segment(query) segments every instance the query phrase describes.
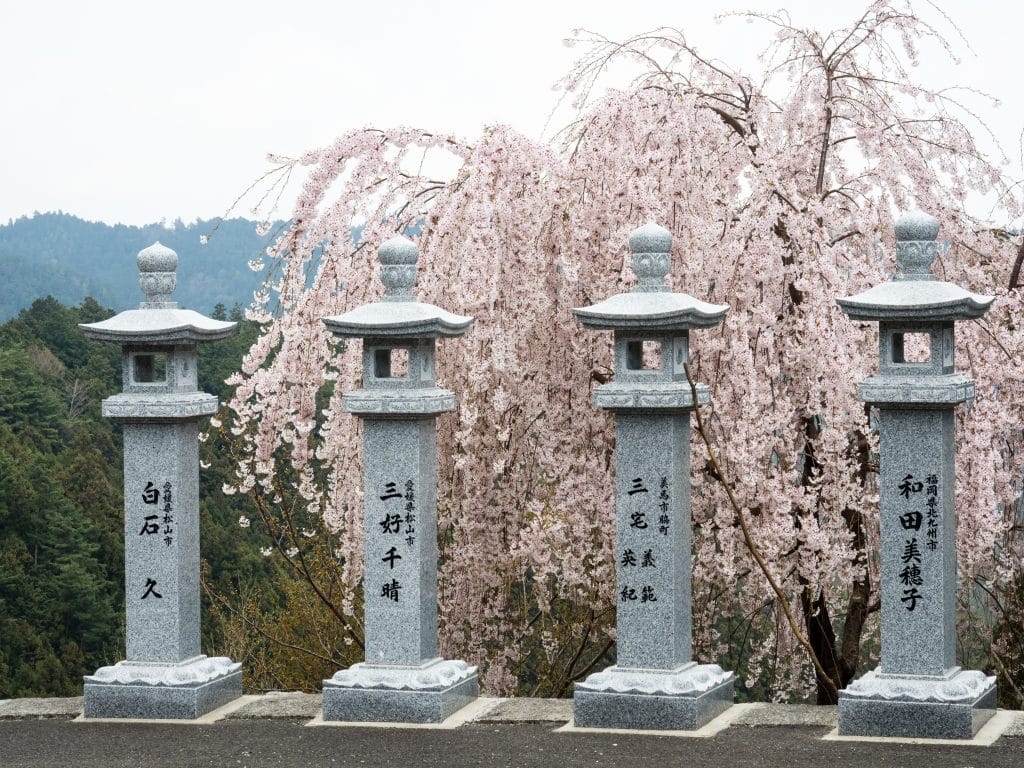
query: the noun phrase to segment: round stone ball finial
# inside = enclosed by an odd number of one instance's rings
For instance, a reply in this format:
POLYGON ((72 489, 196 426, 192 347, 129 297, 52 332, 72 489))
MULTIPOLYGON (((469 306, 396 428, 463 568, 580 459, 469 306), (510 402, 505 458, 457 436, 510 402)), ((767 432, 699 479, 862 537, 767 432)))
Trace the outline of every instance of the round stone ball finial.
POLYGON ((659 225, 651 222, 631 232, 629 239, 632 256, 632 267, 639 280, 639 284, 633 288, 634 292, 668 292, 669 288, 665 280, 669 271, 672 239, 671 232, 659 225))
POLYGON ((177 306, 169 300, 176 286, 176 270, 178 263, 178 257, 175 251, 157 242, 137 254, 137 262, 140 273, 140 286, 147 299, 141 306, 152 308, 177 306))
POLYGON ((936 256, 936 240, 939 229, 939 223, 937 219, 920 210, 914 210, 899 217, 894 226, 897 242, 897 249, 896 253, 897 269, 894 280, 935 280, 931 268, 936 256))
POLYGON ((381 279, 386 289, 384 301, 415 301, 411 291, 417 280, 418 247, 410 240, 402 236, 396 236, 382 243, 378 251, 378 257, 381 264, 381 279))

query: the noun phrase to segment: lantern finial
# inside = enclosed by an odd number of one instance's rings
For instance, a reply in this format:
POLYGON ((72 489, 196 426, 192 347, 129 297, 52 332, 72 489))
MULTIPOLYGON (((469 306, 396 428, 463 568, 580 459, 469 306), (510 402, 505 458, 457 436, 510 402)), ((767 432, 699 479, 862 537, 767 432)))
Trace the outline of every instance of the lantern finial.
POLYGON ((939 228, 939 221, 923 211, 917 210, 903 214, 897 221, 895 227, 897 242, 897 271, 893 279, 900 280, 936 280, 931 268, 936 256, 936 240, 939 228))
POLYGON ((137 254, 137 262, 140 273, 140 286, 147 300, 141 305, 145 308, 173 308, 178 306, 169 299, 176 286, 176 269, 179 261, 176 252, 157 241, 137 254))
POLYGON ((651 292, 667 292, 671 291, 665 279, 669 271, 672 240, 671 232, 659 225, 651 222, 631 232, 629 239, 632 255, 632 267, 640 282, 633 290, 640 293, 651 292))
POLYGON ((377 252, 381 265, 381 279, 386 289, 383 301, 393 301, 412 302, 417 300, 410 291, 417 281, 418 248, 412 241, 402 236, 395 236, 382 244, 377 252))

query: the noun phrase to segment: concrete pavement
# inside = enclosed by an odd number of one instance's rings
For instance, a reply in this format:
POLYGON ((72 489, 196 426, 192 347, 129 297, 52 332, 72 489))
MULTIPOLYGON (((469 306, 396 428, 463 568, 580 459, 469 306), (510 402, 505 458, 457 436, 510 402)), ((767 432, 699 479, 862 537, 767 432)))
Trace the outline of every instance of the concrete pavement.
POLYGON ((203 766, 263 768, 302 766, 430 767, 506 766, 520 768, 574 768, 578 766, 650 766, 792 768, 796 766, 942 768, 951 767, 1020 768, 1024 765, 1024 713, 1001 713, 1006 729, 990 746, 833 741, 822 739, 834 728, 835 708, 774 705, 743 705, 734 709, 731 722, 709 737, 561 731, 571 716, 570 700, 485 700, 476 709, 471 720, 451 728, 340 726, 309 727, 318 710, 319 696, 308 694, 280 694, 246 698, 214 723, 198 724, 75 721, 81 699, 12 700, 0 703, 0 768, 73 767, 78 768, 189 768, 203 766))

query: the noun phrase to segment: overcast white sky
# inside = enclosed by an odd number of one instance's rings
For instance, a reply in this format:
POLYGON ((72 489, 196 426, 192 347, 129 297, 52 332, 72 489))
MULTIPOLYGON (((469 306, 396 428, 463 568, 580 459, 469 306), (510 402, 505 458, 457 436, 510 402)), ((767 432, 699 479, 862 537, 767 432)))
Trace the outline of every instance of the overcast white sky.
MULTIPOLYGON (((62 210, 90 219, 134 224, 220 215, 252 180, 264 171, 267 151, 290 155, 324 144, 345 130, 366 125, 413 125, 473 136, 487 123, 503 122, 537 138, 557 97, 550 87, 567 69, 575 53, 561 43, 574 27, 586 27, 617 38, 663 25, 682 27, 703 52, 743 67, 768 39, 768 29, 730 19, 716 25, 715 14, 744 8, 772 11, 785 6, 796 23, 824 30, 850 23, 866 3, 793 0, 621 1, 418 2, 406 0, 373 3, 176 0, 169 2, 0 0, 0 152, 0 222, 35 211, 62 210)), ((1014 162, 1013 175, 1020 178, 1018 140, 1024 125, 1024 96, 1021 92, 1024 4, 999 0, 942 0, 939 5, 958 23, 973 48, 958 68, 936 56, 925 60, 915 74, 934 85, 968 84, 999 94, 1005 101, 997 111, 975 102, 1014 162)), ((918 8, 931 19, 941 20, 925 1, 918 8)))

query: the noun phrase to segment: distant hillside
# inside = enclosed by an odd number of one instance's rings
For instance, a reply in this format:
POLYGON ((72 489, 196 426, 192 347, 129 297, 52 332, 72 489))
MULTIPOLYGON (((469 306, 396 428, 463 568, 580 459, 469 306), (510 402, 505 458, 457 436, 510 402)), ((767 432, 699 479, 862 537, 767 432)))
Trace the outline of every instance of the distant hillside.
POLYGON ((51 295, 66 305, 78 305, 87 295, 118 311, 136 306, 142 300, 135 257, 138 251, 158 240, 179 254, 178 285, 173 298, 182 306, 209 314, 219 302, 229 308, 237 303, 247 307, 262 278, 248 268, 247 262, 263 253, 271 238, 257 236, 254 222, 245 220, 200 221, 187 225, 179 220, 170 225, 152 224, 141 227, 90 222, 66 213, 38 213, 0 226, 0 322, 11 318, 38 298, 51 295), (209 234, 217 226, 207 245, 201 244, 201 236, 209 234))

